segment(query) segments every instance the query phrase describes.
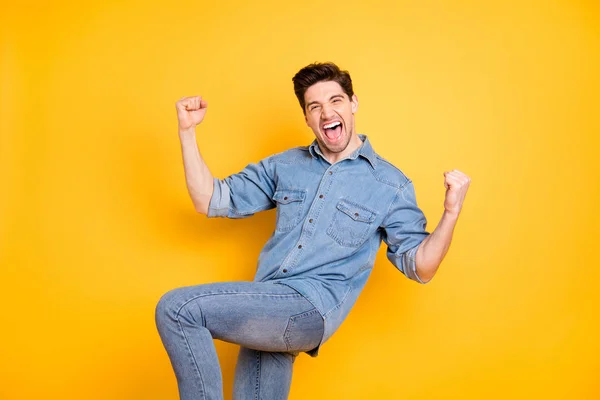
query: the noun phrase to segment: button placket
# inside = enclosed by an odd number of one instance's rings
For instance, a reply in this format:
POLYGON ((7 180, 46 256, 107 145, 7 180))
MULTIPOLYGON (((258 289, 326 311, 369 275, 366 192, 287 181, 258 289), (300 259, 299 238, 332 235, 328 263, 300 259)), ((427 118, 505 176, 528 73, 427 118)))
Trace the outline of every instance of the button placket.
POLYGON ((317 189, 318 197, 314 199, 310 207, 307 215, 312 216, 308 220, 308 224, 304 225, 297 243, 296 248, 293 248, 285 258, 284 261, 280 267, 280 274, 288 274, 295 265, 300 254, 304 249, 308 238, 312 237, 314 230, 316 227, 316 221, 323 207, 323 200, 332 184, 332 179, 326 179, 335 174, 333 173, 336 171, 327 170, 323 175, 320 183, 317 189))
MULTIPOLYGON (((326 175, 333 175, 333 171, 332 170, 328 170, 325 174, 320 185, 321 186, 323 186, 323 183, 326 182, 326 175)), ((324 198, 324 194, 322 193, 320 193, 318 197, 320 198, 318 199, 322 199, 324 198)))
MULTIPOLYGON (((324 183, 327 183, 327 178, 326 180, 327 175, 333 175, 333 170, 329 170, 324 173, 324 174, 321 182, 319 186, 320 187, 322 187, 324 183)), ((309 224, 313 224, 313 222, 315 222, 314 218, 309 218, 308 221, 309 224)), ((318 195, 318 199, 324 199, 324 193, 323 195, 322 193, 318 195)), ((309 216, 311 212, 314 205, 314 201, 309 210, 309 216)))

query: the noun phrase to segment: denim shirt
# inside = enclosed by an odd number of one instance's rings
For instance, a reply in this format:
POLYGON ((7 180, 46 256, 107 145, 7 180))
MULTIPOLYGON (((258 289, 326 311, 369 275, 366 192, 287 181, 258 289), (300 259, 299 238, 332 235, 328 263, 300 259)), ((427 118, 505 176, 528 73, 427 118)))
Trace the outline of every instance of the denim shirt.
POLYGON ((319 311, 324 319, 325 327, 321 345, 307 353, 316 358, 320 347, 336 331, 351 309, 370 275, 382 239, 387 245, 387 258, 408 278, 423 283, 417 274, 415 259, 417 247, 427 235, 425 216, 417 206, 413 184, 400 170, 375 153, 366 135, 358 135, 364 144, 346 158, 332 164, 322 155, 316 140, 309 146, 295 148, 273 155, 222 180, 215 178, 213 195, 209 204, 208 217, 244 218, 264 210, 276 208, 276 227, 260 254, 254 281, 287 284, 308 299, 319 311))

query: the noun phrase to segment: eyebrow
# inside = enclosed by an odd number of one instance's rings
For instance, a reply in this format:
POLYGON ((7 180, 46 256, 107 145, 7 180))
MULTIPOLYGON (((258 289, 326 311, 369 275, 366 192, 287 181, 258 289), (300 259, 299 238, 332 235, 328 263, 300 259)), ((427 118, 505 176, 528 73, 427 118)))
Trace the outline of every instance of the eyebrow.
MULTIPOLYGON (((339 97, 343 98, 343 95, 341 94, 335 94, 330 97, 328 101, 330 101, 335 98, 339 97)), ((313 101, 309 103, 306 106, 308 109, 311 105, 316 104, 320 102, 317 101, 313 101)))

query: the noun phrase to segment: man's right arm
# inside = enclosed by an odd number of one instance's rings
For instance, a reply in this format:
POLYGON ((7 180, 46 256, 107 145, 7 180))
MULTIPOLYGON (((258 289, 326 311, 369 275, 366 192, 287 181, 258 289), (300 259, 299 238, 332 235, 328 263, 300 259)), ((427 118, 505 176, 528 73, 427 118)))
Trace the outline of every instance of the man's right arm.
POLYGON ((199 151, 196 141, 196 135, 195 128, 203 119, 207 109, 207 103, 199 96, 185 97, 181 99, 176 103, 176 107, 178 116, 178 128, 181 145, 187 188, 191 199, 197 212, 207 214, 211 198, 214 190, 213 183, 213 177, 208 167, 204 161, 199 151))

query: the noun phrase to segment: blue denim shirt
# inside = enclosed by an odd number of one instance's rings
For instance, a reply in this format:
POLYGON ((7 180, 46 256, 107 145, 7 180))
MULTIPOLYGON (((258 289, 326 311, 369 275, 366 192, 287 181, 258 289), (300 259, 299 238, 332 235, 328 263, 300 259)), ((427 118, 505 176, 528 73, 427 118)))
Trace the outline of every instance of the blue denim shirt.
POLYGON ((366 135, 359 135, 364 144, 345 159, 332 164, 323 156, 315 140, 309 147, 298 147, 269 157, 256 164, 250 164, 245 169, 222 180, 215 178, 213 195, 210 202, 208 217, 244 218, 264 210, 277 208, 276 227, 259 256, 255 281, 279 283, 290 286, 308 299, 320 312, 325 322, 323 338, 319 347, 307 353, 316 357, 321 345, 335 332, 347 315, 365 284, 374 264, 376 255, 382 240, 388 245, 387 258, 408 278, 423 284, 416 272, 415 255, 418 246, 428 234, 425 216, 417 206, 413 184, 400 170, 375 153, 366 135))

